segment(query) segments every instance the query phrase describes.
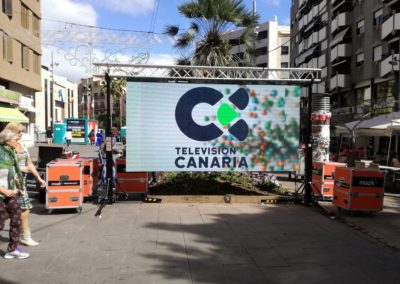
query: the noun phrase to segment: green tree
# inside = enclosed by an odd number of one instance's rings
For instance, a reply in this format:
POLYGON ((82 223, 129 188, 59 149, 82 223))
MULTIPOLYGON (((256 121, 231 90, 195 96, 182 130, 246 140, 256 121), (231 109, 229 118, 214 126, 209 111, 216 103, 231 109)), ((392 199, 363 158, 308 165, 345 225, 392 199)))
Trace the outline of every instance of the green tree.
POLYGON ((193 65, 198 66, 236 66, 240 65, 240 58, 232 55, 230 43, 221 36, 225 33, 230 30, 242 27, 244 32, 240 40, 241 43, 246 45, 248 54, 254 54, 255 30, 259 17, 246 9, 241 0, 192 0, 178 6, 179 13, 190 20, 190 24, 189 28, 183 31, 177 26, 173 25, 168 25, 165 30, 165 33, 171 36, 177 36, 174 46, 181 53, 181 57, 178 61, 185 62, 189 62, 193 65))
MULTIPOLYGON (((117 100, 119 100, 119 115, 115 114, 114 115, 112 110, 111 109, 112 118, 117 118, 119 119, 119 123, 112 123, 112 126, 118 127, 120 128, 125 120, 124 118, 126 114, 121 112, 124 101, 126 96, 126 79, 121 79, 113 78, 110 83, 110 91, 112 99, 112 101, 117 100)), ((106 96, 107 96, 107 89, 106 82, 104 81, 102 82, 101 93, 106 96)))

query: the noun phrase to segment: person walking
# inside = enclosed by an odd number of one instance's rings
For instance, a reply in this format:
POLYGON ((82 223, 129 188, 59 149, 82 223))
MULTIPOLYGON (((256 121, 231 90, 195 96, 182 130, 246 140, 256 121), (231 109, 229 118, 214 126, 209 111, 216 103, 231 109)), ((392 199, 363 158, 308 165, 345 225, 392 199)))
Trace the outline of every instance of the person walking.
POLYGON ((15 147, 17 161, 24 178, 21 191, 22 195, 19 197, 18 201, 21 208, 22 233, 20 242, 27 246, 36 246, 40 244, 33 240, 31 236, 31 232, 29 224, 29 219, 30 211, 33 207, 32 203, 29 197, 26 186, 26 175, 30 172, 34 175, 36 179, 40 184, 41 187, 45 187, 46 183, 40 176, 30 158, 28 150, 22 145, 21 140, 23 132, 25 128, 22 124, 18 123, 8 123, 5 128, 10 130, 14 132, 17 138, 18 143, 16 149, 15 147))
POLYGON ((23 182, 23 177, 16 160, 15 149, 18 143, 17 140, 18 138, 12 130, 5 129, 0 132, 0 230, 4 228, 5 221, 8 213, 10 218, 9 241, 6 253, 4 254, 4 258, 9 259, 14 259, 12 258, 21 259, 28 258, 30 254, 21 250, 18 246, 20 241, 21 227, 21 210, 18 199, 19 190, 23 182))
POLYGON ((98 130, 98 133, 96 135, 96 146, 99 146, 101 149, 101 147, 103 140, 103 136, 100 130, 98 130))
POLYGON ((67 148, 69 148, 71 144, 72 138, 72 132, 68 130, 65 135, 64 138, 66 141, 67 148))
POLYGON ((90 143, 90 145, 94 145, 95 143, 95 136, 94 129, 93 129, 89 132, 88 136, 90 143))
POLYGON ((46 131, 46 137, 48 145, 52 145, 53 143, 53 132, 51 127, 48 127, 46 131))

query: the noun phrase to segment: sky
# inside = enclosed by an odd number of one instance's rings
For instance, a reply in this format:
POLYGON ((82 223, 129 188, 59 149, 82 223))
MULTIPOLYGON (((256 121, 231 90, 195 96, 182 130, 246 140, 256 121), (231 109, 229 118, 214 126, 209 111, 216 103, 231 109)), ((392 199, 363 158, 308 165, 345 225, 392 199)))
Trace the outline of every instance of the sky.
MULTIPOLYGON (((188 1, 182 0, 41 0, 42 31, 42 65, 51 66, 51 54, 53 54, 54 74, 66 77, 75 83, 81 78, 89 77, 99 71, 89 68, 91 62, 113 62, 129 63, 164 64, 171 65, 178 56, 177 52, 172 46, 174 40, 163 35, 166 25, 177 25, 182 28, 186 28, 188 23, 183 16, 179 15, 177 8, 179 5, 188 1)), ((268 21, 277 15, 279 25, 289 25, 290 19, 290 6, 291 0, 256 0, 257 12, 260 16, 260 22, 268 21)), ((253 6, 253 0, 242 0, 250 12, 253 6)))

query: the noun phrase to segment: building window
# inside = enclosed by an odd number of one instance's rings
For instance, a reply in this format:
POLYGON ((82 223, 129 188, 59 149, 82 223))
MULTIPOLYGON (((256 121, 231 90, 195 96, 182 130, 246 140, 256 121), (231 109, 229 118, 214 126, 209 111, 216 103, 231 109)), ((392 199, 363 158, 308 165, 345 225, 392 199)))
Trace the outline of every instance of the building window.
POLYGON ((240 39, 231 39, 228 41, 230 46, 232 47, 235 46, 240 45, 240 39))
POLYGON ((30 51, 28 46, 22 45, 21 48, 22 67, 22 68, 28 70, 30 69, 30 63, 29 65, 30 59, 30 51))
POLYGON ((38 17, 34 14, 32 16, 32 28, 33 34, 37 37, 41 36, 40 35, 40 22, 38 17))
POLYGON ((289 46, 282 46, 281 49, 281 55, 285 55, 289 54, 289 46))
POLYGON ((3 58, 11 63, 12 61, 13 63, 13 38, 10 36, 6 34, 3 34, 3 58))
POLYGON ((356 66, 360 66, 363 65, 364 61, 364 54, 363 52, 356 55, 356 66))
POLYGON ((33 52, 33 71, 38 74, 40 74, 40 66, 41 68, 40 59, 40 55, 35 52, 33 52))
POLYGON ((356 33, 358 35, 360 35, 364 33, 364 20, 360 20, 362 21, 357 22, 357 26, 356 33))
POLYGON ((382 58, 382 45, 380 45, 373 48, 373 61, 376 62, 381 60, 382 58))
POLYGON ((383 22, 383 10, 382 8, 374 12, 374 18, 373 22, 374 26, 380 26, 383 22))
POLYGON ((281 62, 281 68, 288 68, 289 66, 288 62, 281 62))
POLYGON ((2 9, 3 13, 4 13, 10 17, 12 17, 12 0, 2 0, 2 9))
POLYGON ((21 26, 26 29, 29 29, 29 10, 25 5, 21 3, 21 26))
POLYGON ((256 49, 256 56, 259 56, 268 54, 268 47, 263 47, 256 49))
POLYGON ((263 39, 268 38, 268 30, 263 30, 265 31, 260 31, 258 34, 258 40, 262 40, 263 39))

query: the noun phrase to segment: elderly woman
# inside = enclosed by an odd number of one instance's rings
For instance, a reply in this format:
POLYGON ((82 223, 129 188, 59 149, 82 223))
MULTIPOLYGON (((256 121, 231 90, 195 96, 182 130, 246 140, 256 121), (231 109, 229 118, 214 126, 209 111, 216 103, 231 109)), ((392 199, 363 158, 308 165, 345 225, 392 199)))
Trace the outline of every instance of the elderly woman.
POLYGON ((30 158, 29 152, 20 142, 23 132, 25 128, 22 124, 18 123, 8 123, 5 128, 10 130, 14 132, 16 136, 18 144, 15 149, 17 161, 20 169, 23 174, 24 180, 22 184, 22 196, 20 196, 18 200, 22 211, 21 213, 22 227, 22 236, 20 242, 27 246, 36 246, 40 244, 32 239, 29 224, 29 219, 30 211, 33 207, 31 202, 27 191, 25 182, 26 176, 29 172, 33 174, 38 182, 39 182, 41 187, 45 187, 46 183, 40 176, 30 158))
POLYGON ((21 210, 18 201, 19 190, 23 181, 23 177, 16 160, 15 149, 18 143, 17 141, 18 137, 14 132, 8 129, 4 129, 0 134, 0 229, 2 229, 8 214, 10 218, 9 243, 4 258, 9 259, 14 258, 21 259, 29 257, 29 253, 23 252, 18 248, 21 231, 21 210))

